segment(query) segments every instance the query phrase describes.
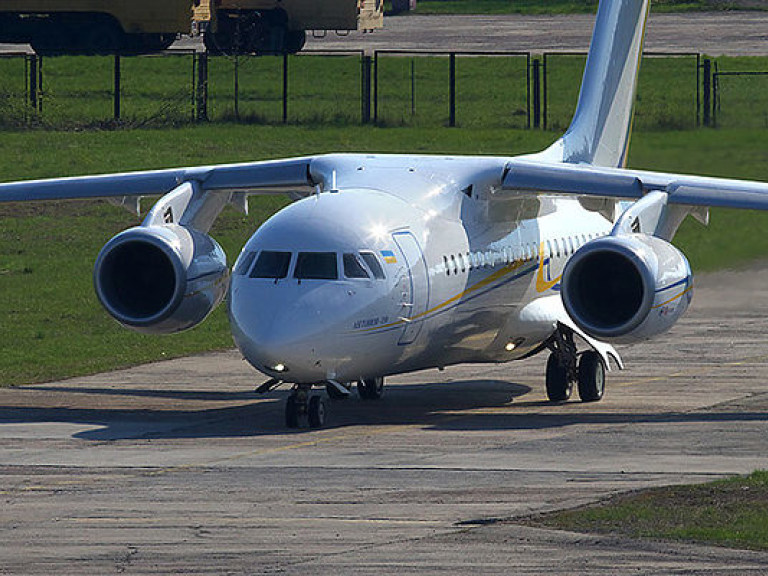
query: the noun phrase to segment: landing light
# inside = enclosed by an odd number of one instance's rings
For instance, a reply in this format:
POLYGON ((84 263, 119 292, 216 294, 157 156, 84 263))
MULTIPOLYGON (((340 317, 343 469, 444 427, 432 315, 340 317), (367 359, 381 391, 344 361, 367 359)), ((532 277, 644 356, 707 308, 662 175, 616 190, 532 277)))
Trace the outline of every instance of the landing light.
POLYGON ((505 347, 506 350, 511 352, 512 351, 517 347, 517 344, 514 342, 508 342, 505 347))
POLYGON ((277 363, 273 368, 274 371, 280 373, 285 371, 286 370, 286 366, 283 364, 281 363, 277 363))

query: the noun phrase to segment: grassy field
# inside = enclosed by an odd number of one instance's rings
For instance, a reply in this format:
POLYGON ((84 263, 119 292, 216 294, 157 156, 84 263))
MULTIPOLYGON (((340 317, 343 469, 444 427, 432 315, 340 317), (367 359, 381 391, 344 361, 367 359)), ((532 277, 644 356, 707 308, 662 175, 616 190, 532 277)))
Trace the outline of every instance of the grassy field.
POLYGON ((741 477, 700 485, 657 488, 615 497, 600 505, 556 513, 531 520, 534 525, 581 532, 616 534, 636 538, 647 538, 704 543, 745 549, 768 550, 768 471, 758 471, 747 477, 741 477))
MULTIPOLYGON (((43 60, 42 113, 33 113, 26 104, 24 59, 0 56, 0 127, 15 128, 38 125, 52 129, 83 129, 113 126, 113 59, 108 57, 51 57, 43 60)), ((524 128, 528 125, 530 108, 527 57, 519 55, 470 56, 458 55, 456 67, 456 123, 463 128, 524 128)), ((447 56, 380 54, 378 61, 377 120, 380 126, 440 127, 449 124, 449 61, 447 56)), ((288 58, 288 123, 348 126, 361 124, 361 67, 359 55, 301 55, 288 58)), ((190 54, 165 57, 131 57, 122 59, 121 124, 128 127, 173 127, 192 123, 194 117, 193 94, 193 62, 190 54)), ((251 124, 282 124, 283 58, 272 57, 216 58, 209 61, 208 112, 211 121, 239 120, 251 124)), ((636 127, 641 130, 694 129, 697 124, 697 64, 695 56, 653 57, 644 59, 638 91, 636 127)), ((717 120, 720 127, 768 128, 768 75, 743 77, 720 77, 717 120)), ((585 60, 583 56, 547 55, 545 116, 548 128, 558 130, 566 127, 574 110, 585 60)), ((768 72, 768 58, 718 58, 717 69, 724 72, 751 71, 768 72)))
MULTIPOLYGON (((426 14, 507 14, 511 13, 528 14, 557 14, 592 13, 596 11, 597 0, 418 0, 415 13, 426 14)), ((767 9, 756 2, 747 2, 739 0, 652 0, 652 8, 653 12, 681 12, 723 10, 744 9, 767 9)))
MULTIPOLYGON (((92 264, 101 246, 116 232, 138 223, 134 215, 101 202, 62 202, 48 204, 0 205, 0 384, 19 384, 95 372, 232 345, 225 316, 221 308, 201 326, 181 335, 165 337, 141 336, 121 329, 100 309, 91 286, 92 264)), ((554 133, 522 130, 471 130, 355 127, 351 128, 317 128, 230 125, 225 124, 178 129, 69 132, 30 131, 4 133, 0 141, 0 179, 8 180, 239 161, 334 151, 495 154, 516 154, 539 150, 555 139, 554 133)), ((630 160, 635 167, 768 180, 768 131, 708 131, 640 132, 634 140, 630 160)), ((768 214, 715 210, 709 230, 693 222, 686 222, 676 241, 689 256, 696 271, 736 265, 768 255, 768 214)), ((268 215, 286 202, 282 199, 253 198, 248 218, 227 209, 212 231, 233 261, 245 240, 268 215)))

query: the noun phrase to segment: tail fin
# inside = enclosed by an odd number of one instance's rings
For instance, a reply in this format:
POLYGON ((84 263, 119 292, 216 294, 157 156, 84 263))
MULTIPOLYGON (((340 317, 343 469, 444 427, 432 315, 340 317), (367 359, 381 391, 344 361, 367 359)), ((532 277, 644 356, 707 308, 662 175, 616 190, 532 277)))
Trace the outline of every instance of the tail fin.
POLYGON ((568 163, 583 163, 607 167, 621 167, 625 165, 630 136, 636 89, 646 24, 650 7, 650 0, 601 0, 599 6, 576 112, 569 128, 562 138, 545 151, 544 156, 553 160, 568 163))

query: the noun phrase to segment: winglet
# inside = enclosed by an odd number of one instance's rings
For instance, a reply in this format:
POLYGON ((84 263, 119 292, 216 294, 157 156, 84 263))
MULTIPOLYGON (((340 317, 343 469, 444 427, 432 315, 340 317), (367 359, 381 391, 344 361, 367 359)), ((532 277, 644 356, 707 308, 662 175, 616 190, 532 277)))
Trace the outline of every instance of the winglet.
POLYGON ((571 124, 565 135, 542 154, 548 161, 585 164, 608 167, 621 167, 625 165, 630 136, 634 104, 645 30, 650 7, 650 0, 601 0, 599 6, 576 112, 571 124))

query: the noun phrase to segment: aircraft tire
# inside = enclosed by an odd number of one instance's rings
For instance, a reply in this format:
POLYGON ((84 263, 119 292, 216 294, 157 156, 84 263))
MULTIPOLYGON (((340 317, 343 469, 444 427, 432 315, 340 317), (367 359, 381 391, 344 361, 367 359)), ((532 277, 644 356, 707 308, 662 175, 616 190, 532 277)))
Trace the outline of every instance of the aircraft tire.
POLYGON ((604 394, 605 380, 605 368, 600 357, 595 351, 590 350, 582 353, 578 367, 578 388, 579 396, 582 402, 593 402, 601 400, 604 394))
POLYGON ((308 416, 309 424, 310 428, 319 428, 325 425, 328 413, 327 405, 324 399, 320 396, 312 396, 309 401, 308 416))
POLYGON ((554 403, 567 401, 571 396, 573 384, 568 377, 568 371, 559 361, 556 354, 552 353, 548 358, 546 370, 546 390, 549 401, 554 403))
POLYGON ((364 379, 357 382, 357 390, 361 399, 366 400, 375 400, 379 399, 383 396, 384 388, 384 377, 375 377, 377 378, 364 379))
POLYGON ((292 394, 286 399, 285 412, 285 424, 287 428, 298 428, 299 424, 300 406, 296 394, 292 394))

